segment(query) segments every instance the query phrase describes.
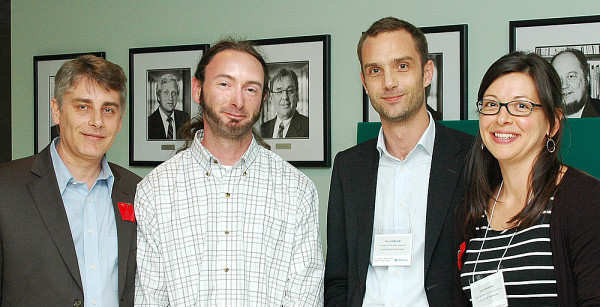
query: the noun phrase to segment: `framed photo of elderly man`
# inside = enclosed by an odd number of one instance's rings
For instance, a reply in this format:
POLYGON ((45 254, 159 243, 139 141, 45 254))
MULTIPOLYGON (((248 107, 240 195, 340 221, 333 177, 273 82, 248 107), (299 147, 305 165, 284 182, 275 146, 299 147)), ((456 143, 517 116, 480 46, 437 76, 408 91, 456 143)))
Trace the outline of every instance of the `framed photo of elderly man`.
POLYGON ((137 166, 152 166, 160 164, 175 154, 178 148, 183 145, 183 141, 178 131, 197 112, 198 108, 192 101, 191 88, 191 82, 198 63, 202 55, 208 48, 208 44, 161 47, 137 48, 130 49, 130 65, 129 69, 130 93, 130 141, 129 164, 137 166))
POLYGON ((34 64, 34 153, 38 153, 49 144, 51 140, 58 136, 58 126, 53 123, 50 102, 54 95, 54 77, 62 65, 67 61, 82 55, 89 54, 104 58, 106 57, 105 52, 89 52, 85 53, 79 53, 33 56, 34 64))
POLYGON ((308 36, 257 40, 252 41, 265 58, 269 73, 268 93, 264 103, 262 112, 255 128, 261 135, 264 141, 270 145, 272 150, 295 166, 311 166, 326 167, 331 165, 330 142, 330 35, 325 35, 308 36))
MULTIPOLYGON (((424 33, 428 43, 429 58, 434 64, 434 74, 430 85, 425 89, 427 108, 435 120, 457 120, 468 119, 468 109, 466 105, 467 95, 467 32, 468 28, 466 24, 425 27, 420 28, 424 33)), ((379 115, 372 106, 368 97, 363 87, 363 122, 380 122, 379 115)))
POLYGON ((546 59, 552 64, 560 76, 563 88, 563 110, 567 118, 600 117, 600 35, 600 15, 590 16, 531 20, 509 21, 509 43, 510 51, 518 50, 528 52, 534 52, 546 59))

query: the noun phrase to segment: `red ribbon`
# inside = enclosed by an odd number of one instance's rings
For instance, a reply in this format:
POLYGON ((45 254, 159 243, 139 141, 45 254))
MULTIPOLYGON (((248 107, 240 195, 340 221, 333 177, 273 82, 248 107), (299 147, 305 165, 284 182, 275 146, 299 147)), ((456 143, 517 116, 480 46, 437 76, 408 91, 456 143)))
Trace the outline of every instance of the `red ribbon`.
POLYGON ((458 252, 458 266, 460 272, 462 269, 462 256, 464 255, 466 248, 466 242, 462 242, 460 246, 460 248, 458 252))
POLYGON ((135 215, 133 205, 129 203, 119 202, 118 203, 118 207, 121 214, 122 220, 131 221, 131 222, 135 222, 135 215))

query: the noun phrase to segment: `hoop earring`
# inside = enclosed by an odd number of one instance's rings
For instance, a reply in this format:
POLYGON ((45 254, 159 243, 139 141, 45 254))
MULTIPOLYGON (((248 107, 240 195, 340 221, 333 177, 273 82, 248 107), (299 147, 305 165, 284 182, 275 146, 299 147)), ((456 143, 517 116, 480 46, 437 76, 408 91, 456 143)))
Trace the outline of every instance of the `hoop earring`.
POLYGON ((546 144, 546 147, 549 153, 551 153, 555 152, 556 148, 556 143, 552 138, 548 137, 546 144))

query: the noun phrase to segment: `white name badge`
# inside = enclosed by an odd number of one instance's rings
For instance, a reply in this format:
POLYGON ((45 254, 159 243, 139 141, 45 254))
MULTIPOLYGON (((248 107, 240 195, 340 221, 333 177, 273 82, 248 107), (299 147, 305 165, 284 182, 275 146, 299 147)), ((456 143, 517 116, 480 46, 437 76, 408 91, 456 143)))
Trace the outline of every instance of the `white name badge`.
POLYGON ((488 307, 503 307, 508 306, 506 291, 502 272, 497 272, 470 284, 473 307, 487 306, 488 307))
POLYGON ((374 238, 374 243, 372 266, 411 266, 412 250, 412 234, 376 234, 374 238))

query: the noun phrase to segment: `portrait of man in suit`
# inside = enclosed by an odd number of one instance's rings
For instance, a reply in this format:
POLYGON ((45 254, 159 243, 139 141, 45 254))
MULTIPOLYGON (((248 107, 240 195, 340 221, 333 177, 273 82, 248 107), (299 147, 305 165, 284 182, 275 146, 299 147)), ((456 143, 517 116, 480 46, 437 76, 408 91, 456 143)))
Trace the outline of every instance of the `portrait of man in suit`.
POLYGON ((596 117, 600 117, 600 100, 590 97, 590 67, 584 54, 580 50, 574 49, 567 49, 555 55, 550 61, 558 73, 561 79, 563 91, 563 109, 567 118, 596 117))
POLYGON ((299 88, 297 75, 293 70, 282 67, 273 75, 269 83, 270 94, 269 95, 269 102, 276 112, 276 116, 260 126, 262 138, 309 138, 309 118, 301 114, 297 111, 297 107, 299 99, 299 88))
POLYGON ((179 81, 176 76, 170 73, 165 73, 159 79, 156 86, 156 99, 158 103, 158 107, 148 118, 148 140, 168 140, 181 139, 177 134, 178 129, 182 127, 190 118, 189 113, 176 109, 180 95, 179 81))
POLYGON ((448 128, 435 121, 426 106, 425 88, 432 82, 435 64, 428 58, 427 41, 422 31, 411 24, 393 17, 377 20, 360 38, 357 49, 363 86, 380 118, 382 126, 377 137, 340 152, 336 155, 331 178, 327 218, 327 251, 325 277, 325 306, 384 306, 398 304, 404 306, 451 306, 458 246, 454 246, 454 224, 456 208, 464 197, 463 169, 467 153, 471 147, 473 136, 448 128))
POLYGON ((85 55, 76 59, 65 62, 56 74, 54 96, 51 100, 52 119, 60 131, 59 136, 38 154, 0 165, 0 242, 0 306, 133 306, 136 259, 136 225, 133 213, 133 202, 136 185, 141 178, 128 170, 108 162, 105 155, 121 129, 124 113, 126 109, 127 79, 121 67, 94 55, 85 55))

